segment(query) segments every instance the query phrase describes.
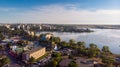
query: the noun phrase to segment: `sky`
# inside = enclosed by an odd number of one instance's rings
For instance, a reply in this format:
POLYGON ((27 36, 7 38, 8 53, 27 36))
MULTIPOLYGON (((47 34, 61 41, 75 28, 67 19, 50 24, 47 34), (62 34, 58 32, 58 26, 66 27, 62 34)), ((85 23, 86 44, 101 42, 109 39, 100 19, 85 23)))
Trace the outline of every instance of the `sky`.
POLYGON ((0 0, 0 23, 40 23, 57 24, 120 24, 120 18, 119 20, 120 14, 120 0, 0 0))

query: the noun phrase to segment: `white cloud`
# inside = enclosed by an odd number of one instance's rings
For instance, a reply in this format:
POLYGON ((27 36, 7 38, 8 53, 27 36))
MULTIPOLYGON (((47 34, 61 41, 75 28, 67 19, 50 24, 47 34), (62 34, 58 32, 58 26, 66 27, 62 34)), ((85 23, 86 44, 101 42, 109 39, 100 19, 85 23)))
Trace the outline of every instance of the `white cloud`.
POLYGON ((72 5, 68 4, 70 5, 47 5, 49 6, 36 7, 30 10, 23 12, 19 14, 17 14, 18 18, 18 20, 21 20, 21 22, 26 23, 48 23, 63 24, 120 24, 120 19, 119 21, 120 14, 120 10, 109 10, 101 9, 93 10, 81 9, 80 11, 79 7, 78 9, 76 5, 72 5))

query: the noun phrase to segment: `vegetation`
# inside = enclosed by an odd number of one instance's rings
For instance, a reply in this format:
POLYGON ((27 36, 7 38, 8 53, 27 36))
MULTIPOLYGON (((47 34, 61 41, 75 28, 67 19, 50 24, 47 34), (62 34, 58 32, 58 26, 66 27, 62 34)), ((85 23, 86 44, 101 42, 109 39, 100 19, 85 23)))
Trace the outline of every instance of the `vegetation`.
POLYGON ((1 44, 0 46, 0 50, 3 50, 3 46, 1 44))
POLYGON ((69 42, 69 43, 71 47, 75 46, 75 40, 74 39, 70 39, 69 42))
POLYGON ((28 62, 30 63, 30 64, 35 62, 36 61, 34 57, 31 57, 28 62))
POLYGON ((88 50, 88 55, 90 58, 95 57, 97 57, 100 53, 100 49, 96 46, 98 45, 92 44, 90 44, 88 50))
POLYGON ((13 44, 9 42, 9 43, 6 44, 7 49, 9 50, 11 45, 13 44))
POLYGON ((62 41, 60 45, 61 48, 64 48, 69 47, 69 43, 68 43, 64 41, 62 41))
POLYGON ((1 32, 0 35, 0 41, 4 39, 5 38, 1 32))
POLYGON ((78 65, 74 60, 70 62, 68 66, 69 67, 78 67, 78 65))
POLYGON ((52 67, 56 67, 58 64, 58 62, 54 60, 51 61, 49 66, 52 67))
POLYGON ((105 63, 106 67, 112 67, 113 64, 115 60, 113 58, 105 56, 102 56, 101 58, 103 63, 105 63))
POLYGON ((4 66, 5 65, 10 63, 10 59, 7 57, 0 59, 0 67, 4 66))
POLYGON ((61 41, 62 40, 58 37, 51 37, 51 41, 57 43, 55 44, 59 44, 61 41))
POLYGON ((54 52, 52 55, 52 57, 61 57, 61 53, 54 52))
POLYGON ((102 51, 102 53, 107 55, 111 54, 111 51, 110 51, 108 46, 103 46, 102 51))
POLYGON ((47 66, 53 67, 57 67, 59 63, 61 60, 61 53, 54 52, 52 55, 52 59, 48 65, 47 66))

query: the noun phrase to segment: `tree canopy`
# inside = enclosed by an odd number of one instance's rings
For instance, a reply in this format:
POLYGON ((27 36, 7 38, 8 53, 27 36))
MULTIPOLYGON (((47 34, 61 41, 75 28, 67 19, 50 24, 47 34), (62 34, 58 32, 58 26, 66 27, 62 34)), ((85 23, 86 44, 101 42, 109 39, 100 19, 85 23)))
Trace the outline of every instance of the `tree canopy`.
POLYGON ((35 62, 35 58, 33 57, 32 56, 29 60, 29 63, 34 63, 35 62))
POLYGON ((69 67, 78 67, 78 65, 74 60, 70 62, 68 66, 69 67))
POLYGON ((10 59, 7 57, 3 58, 0 60, 0 66, 4 66, 6 64, 10 63, 10 59))

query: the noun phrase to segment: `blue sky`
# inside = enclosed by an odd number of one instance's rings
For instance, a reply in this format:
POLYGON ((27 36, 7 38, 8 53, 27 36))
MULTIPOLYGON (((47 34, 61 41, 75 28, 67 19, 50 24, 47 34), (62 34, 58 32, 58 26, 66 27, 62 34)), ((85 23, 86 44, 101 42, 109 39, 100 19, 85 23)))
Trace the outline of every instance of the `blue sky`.
POLYGON ((0 23, 47 23, 64 24, 64 23, 67 24, 120 24, 119 20, 120 10, 120 0, 0 0, 0 23))
POLYGON ((116 8, 120 8, 118 7, 120 0, 0 0, 0 7, 7 7, 22 8, 30 8, 36 6, 41 6, 53 4, 82 4, 82 7, 80 8, 109 8, 113 9, 116 8))

